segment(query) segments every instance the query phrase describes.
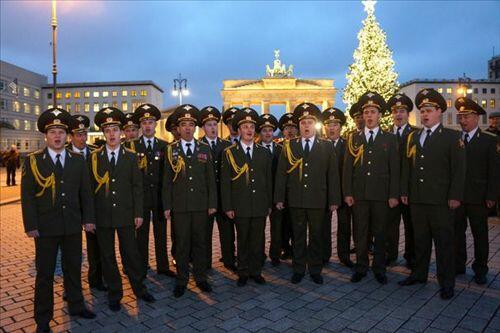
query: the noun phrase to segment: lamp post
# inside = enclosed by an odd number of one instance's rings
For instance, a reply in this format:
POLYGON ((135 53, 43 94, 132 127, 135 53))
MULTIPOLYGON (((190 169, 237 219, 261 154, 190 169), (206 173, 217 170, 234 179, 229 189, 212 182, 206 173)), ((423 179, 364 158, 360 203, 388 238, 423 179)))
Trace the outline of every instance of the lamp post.
POLYGON ((182 78, 181 74, 179 74, 179 77, 173 80, 174 84, 173 90, 172 91, 172 95, 176 97, 179 97, 179 105, 182 105, 182 96, 187 96, 189 95, 189 91, 187 88, 187 80, 186 78, 182 78))
POLYGON ((472 93, 472 91, 471 86, 472 88, 471 82, 471 78, 467 77, 466 78, 465 72, 463 76, 458 78, 459 84, 459 89, 458 93, 464 95, 461 97, 470 97, 472 93))
POLYGON ((53 107, 57 107, 57 65, 56 61, 57 51, 57 25, 56 4, 56 0, 52 0, 52 18, 51 22, 52 30, 52 42, 53 62, 53 66, 52 70, 53 78, 53 107))

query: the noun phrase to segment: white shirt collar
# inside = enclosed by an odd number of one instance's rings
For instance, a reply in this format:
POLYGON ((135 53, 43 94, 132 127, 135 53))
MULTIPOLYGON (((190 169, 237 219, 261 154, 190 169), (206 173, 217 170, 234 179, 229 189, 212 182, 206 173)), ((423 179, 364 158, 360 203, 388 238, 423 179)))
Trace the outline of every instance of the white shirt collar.
POLYGON ((147 148, 148 144, 148 140, 152 141, 151 142, 151 148, 154 148, 155 139, 154 137, 150 138, 148 138, 144 136, 143 137, 143 141, 146 148, 147 148))
POLYGON ((432 127, 430 128, 424 126, 423 129, 422 134, 425 134, 429 128, 431 131, 431 134, 433 134, 433 133, 440 124, 441 123, 438 123, 436 124, 432 127))
POLYGON ((267 143, 263 142, 261 142, 261 145, 267 149, 271 149, 270 150, 272 153, 273 151, 274 145, 272 140, 271 142, 267 143), (268 147, 269 144, 269 148, 268 147))
POLYGON ((230 140, 231 144, 235 143, 234 139, 235 140, 236 138, 239 143, 240 141, 240 137, 238 136, 230 136, 230 140))
POLYGON ((477 127, 475 128, 469 132, 467 132, 463 131, 463 140, 465 137, 466 132, 469 136, 469 140, 471 140, 473 138, 479 127, 477 127))
POLYGON ((370 130, 368 127, 366 127, 364 128, 364 132, 366 139, 366 141, 368 141, 371 135, 370 131, 373 131, 373 137, 374 141, 376 137, 377 136, 379 131, 379 127, 378 126, 370 130))
POLYGON ((107 144, 106 146, 106 150, 109 162, 110 161, 111 161, 112 156, 112 152, 114 152, 115 160, 115 162, 116 164, 119 156, 120 145, 118 145, 113 151, 107 144))
POLYGON ((189 146, 192 152, 194 153, 195 146, 195 142, 194 137, 191 141, 187 141, 183 139, 181 139, 181 142, 182 148, 185 154, 187 154, 187 151, 188 147, 187 145, 189 142, 190 146, 189 146))
POLYGON ((205 136, 206 141, 207 141, 211 148, 212 144, 213 141, 216 146, 218 142, 218 140, 217 142, 218 137, 216 137, 213 139, 212 139, 207 136, 205 136))
MULTIPOLYGON (((315 136, 314 136, 310 138, 309 139, 309 147, 311 151, 313 145, 315 141, 315 136)), ((306 142, 306 138, 302 137, 301 136, 301 141, 303 149, 305 149, 306 142)))
MULTIPOLYGON (((408 124, 408 123, 405 124, 400 127, 401 128, 400 130, 400 134, 402 134, 403 133, 405 129, 408 124)), ((396 134, 397 134, 398 126, 394 125, 393 128, 393 133, 396 134)))
POLYGON ((65 163, 66 149, 64 149, 59 153, 58 153, 50 148, 48 146, 47 148, 48 152, 54 164, 57 162, 57 158, 56 155, 59 154, 60 154, 60 160, 62 165, 64 166, 65 163))

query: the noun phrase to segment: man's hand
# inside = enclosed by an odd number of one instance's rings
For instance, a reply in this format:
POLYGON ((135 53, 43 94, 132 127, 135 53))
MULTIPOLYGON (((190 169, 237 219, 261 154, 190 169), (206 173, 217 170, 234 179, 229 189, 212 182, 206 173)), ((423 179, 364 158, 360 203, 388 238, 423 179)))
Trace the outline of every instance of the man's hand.
POLYGON ((85 232, 95 233, 96 226, 94 225, 96 224, 91 223, 87 223, 83 225, 85 232))
POLYGON ((31 238, 35 238, 39 237, 39 233, 38 230, 34 230, 26 232, 26 235, 31 238))
POLYGON ((346 196, 344 200, 346 204, 350 207, 354 204, 354 198, 351 196, 346 196))
POLYGON ((408 197, 406 196, 401 196, 401 201, 404 205, 408 205, 408 197))
POLYGON ((228 211, 227 210, 226 215, 229 219, 234 219, 235 215, 235 214, 234 210, 230 210, 232 211, 228 211))
POLYGON ((279 202, 276 204, 276 208, 279 210, 285 209, 284 208, 284 204, 283 202, 279 202))
POLYGON ((491 200, 486 200, 486 205, 488 209, 490 209, 494 207, 496 203, 495 201, 491 200))
POLYGON ((135 227, 136 229, 140 228, 143 222, 143 218, 139 217, 137 217, 134 219, 135 227))
POLYGON ((165 219, 168 220, 170 219, 171 210, 165 210, 164 213, 165 219))
POLYGON ((208 215, 210 216, 216 213, 217 209, 215 208, 209 208, 208 211, 208 215))
POLYGON ((330 208, 331 213, 332 212, 337 210, 338 208, 338 206, 336 205, 331 205, 330 208))
POLYGON ((396 198, 389 198, 388 203, 390 208, 392 208, 396 207, 399 203, 398 199, 396 198))
POLYGON ((460 201, 452 199, 448 200, 448 202, 449 208, 453 210, 459 207, 460 205, 460 201))

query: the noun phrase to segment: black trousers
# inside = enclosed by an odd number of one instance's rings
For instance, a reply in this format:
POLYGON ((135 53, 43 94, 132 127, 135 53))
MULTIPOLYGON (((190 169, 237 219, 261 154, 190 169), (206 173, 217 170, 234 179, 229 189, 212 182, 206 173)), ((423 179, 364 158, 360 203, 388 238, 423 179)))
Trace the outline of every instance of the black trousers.
MULTIPOLYGON (((352 228, 352 212, 351 207, 347 206, 346 204, 342 204, 337 210, 337 218, 338 222, 337 231, 337 252, 339 260, 343 262, 347 262, 350 258, 350 254, 351 234, 354 236, 355 232, 351 232, 352 228)), ((355 242, 357 237, 353 237, 355 242)))
POLYGON ((301 274, 305 274, 307 265, 310 274, 320 274, 323 266, 322 260, 323 248, 323 228, 325 209, 315 209, 289 208, 293 231, 294 238, 293 245, 293 258, 292 263, 294 273, 301 274), (306 240, 308 234, 310 237, 306 240))
POLYGON ((386 241, 385 237, 389 206, 387 201, 375 201, 357 200, 352 207, 354 226, 356 235, 357 235, 355 244, 356 248, 356 261, 355 270, 359 273, 366 274, 369 267, 368 246, 369 238, 373 238, 374 247, 373 252, 373 256, 372 269, 374 273, 381 273, 385 272, 386 245, 386 241))
POLYGON ((273 207, 273 208, 269 217, 270 221, 270 234, 271 238, 269 250, 269 257, 272 259, 279 259, 281 254, 282 246, 282 220, 283 212, 273 207))
POLYGON ((189 260, 191 254, 193 263, 193 274, 196 282, 201 282, 206 281, 207 257, 207 244, 206 240, 208 220, 207 211, 189 212, 175 212, 174 210, 173 215, 175 222, 174 226, 176 247, 176 259, 177 277, 176 284, 180 286, 186 286, 189 279, 189 260))
POLYGON ((330 260, 332 251, 332 219, 333 215, 331 210, 327 209, 325 211, 322 236, 323 234, 323 250, 322 259, 324 262, 328 262, 330 260))
POLYGON ((292 248, 293 246, 293 239, 294 239, 292 223, 290 215, 290 209, 285 207, 282 211, 282 218, 281 222, 282 232, 282 250, 283 252, 288 254, 292 254, 293 250, 292 248))
POLYGON ((101 257, 101 253, 96 234, 89 232, 85 232, 86 237, 87 255, 87 259, 89 264, 88 277, 88 282, 91 288, 103 284, 103 277, 101 257))
POLYGON ((243 217, 235 217, 235 222, 237 233, 237 249, 238 271, 238 275, 241 277, 256 276, 261 274, 262 267, 263 263, 262 258, 264 257, 265 247, 265 229, 266 217, 251 217, 247 218, 243 217))
POLYGON ((137 247, 135 235, 135 226, 126 226, 117 228, 109 227, 98 227, 96 232, 101 252, 102 265, 105 281, 108 287, 108 298, 109 302, 119 302, 123 296, 123 289, 121 277, 118 267, 115 251, 115 233, 117 234, 122 249, 122 253, 125 257, 126 267, 129 280, 134 293, 137 297, 141 297, 145 293, 146 289, 143 283, 143 271, 141 257, 137 247))
POLYGON ((469 204, 463 204, 455 211, 455 264, 456 271, 464 271, 467 259, 467 246, 466 241, 467 219, 470 226, 474 243, 474 261, 472 264, 472 268, 476 275, 480 276, 484 276, 488 273, 488 268, 487 264, 489 252, 488 224, 487 220, 488 216, 488 209, 485 205, 469 204))
POLYGON ((222 261, 225 266, 234 265, 236 259, 235 254, 235 231, 234 221, 227 218, 224 213, 218 212, 213 215, 208 217, 207 240, 207 267, 211 269, 212 259, 212 248, 213 246, 212 241, 213 229, 214 221, 216 221, 219 232, 219 239, 221 251, 222 261))
POLYGON ((16 166, 8 166, 6 167, 7 171, 7 184, 8 186, 12 185, 16 185, 16 166))
POLYGON ((455 211, 450 209, 447 205, 411 204, 410 208, 411 212, 415 238, 415 252, 416 258, 415 267, 412 272, 412 276, 417 279, 426 281, 427 279, 433 240, 435 246, 438 282, 442 288, 453 288, 455 284, 454 234, 455 228, 455 211))
POLYGON ((413 230, 413 226, 411 220, 410 207, 401 203, 397 206, 393 208, 389 208, 389 217, 387 227, 387 257, 388 261, 393 261, 398 260, 400 230, 401 217, 403 219, 405 238, 404 257, 407 262, 413 264, 415 260, 415 250, 413 230))
POLYGON ((149 242, 150 226, 152 221, 153 229, 156 260, 156 267, 158 272, 167 271, 169 268, 169 264, 167 246, 167 223, 162 212, 156 207, 145 207, 143 215, 143 223, 137 231, 137 242, 140 254, 141 254, 143 271, 144 276, 146 276, 149 263, 149 242))
POLYGON ((84 309, 84 299, 82 294, 81 277, 82 245, 82 233, 52 237, 41 237, 35 238, 35 255, 36 275, 35 284, 34 313, 36 323, 40 325, 48 324, 53 318, 53 307, 54 303, 53 292, 54 273, 56 265, 58 250, 61 249, 62 259, 62 266, 64 278, 64 284, 69 311, 71 313, 78 313, 84 309))

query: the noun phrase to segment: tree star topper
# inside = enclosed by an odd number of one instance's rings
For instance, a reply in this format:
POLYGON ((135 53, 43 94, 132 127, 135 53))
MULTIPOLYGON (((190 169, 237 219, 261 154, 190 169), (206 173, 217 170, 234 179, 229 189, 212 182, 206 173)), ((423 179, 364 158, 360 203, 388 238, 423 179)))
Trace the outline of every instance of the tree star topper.
POLYGON ((362 1, 362 2, 364 6, 364 10, 370 15, 374 14, 375 10, 375 4, 378 2, 374 0, 364 0, 366 1, 362 1))

